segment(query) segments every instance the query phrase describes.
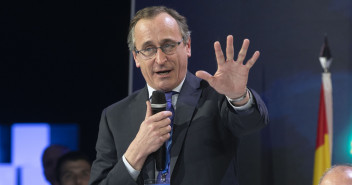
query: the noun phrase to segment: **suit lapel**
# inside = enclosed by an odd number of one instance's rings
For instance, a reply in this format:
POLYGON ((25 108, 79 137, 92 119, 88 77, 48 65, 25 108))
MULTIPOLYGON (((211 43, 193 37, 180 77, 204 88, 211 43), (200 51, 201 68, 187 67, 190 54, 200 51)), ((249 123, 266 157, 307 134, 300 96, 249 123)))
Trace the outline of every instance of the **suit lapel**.
POLYGON ((170 161, 170 173, 172 174, 174 168, 176 163, 184 141, 188 128, 193 116, 196 107, 201 94, 200 83, 201 80, 189 72, 188 72, 184 83, 181 90, 177 101, 174 122, 174 132, 172 138, 171 158, 170 161))

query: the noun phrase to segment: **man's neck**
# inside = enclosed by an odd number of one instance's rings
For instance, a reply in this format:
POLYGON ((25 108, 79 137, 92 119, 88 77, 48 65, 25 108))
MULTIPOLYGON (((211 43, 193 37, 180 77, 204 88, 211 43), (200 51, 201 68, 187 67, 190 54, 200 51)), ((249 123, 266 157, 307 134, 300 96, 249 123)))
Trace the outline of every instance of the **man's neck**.
MULTIPOLYGON (((179 93, 180 92, 186 77, 185 77, 178 86, 171 90, 174 91, 179 93)), ((156 90, 147 84, 148 91, 149 95, 149 99, 151 96, 153 91, 154 91, 156 90)))

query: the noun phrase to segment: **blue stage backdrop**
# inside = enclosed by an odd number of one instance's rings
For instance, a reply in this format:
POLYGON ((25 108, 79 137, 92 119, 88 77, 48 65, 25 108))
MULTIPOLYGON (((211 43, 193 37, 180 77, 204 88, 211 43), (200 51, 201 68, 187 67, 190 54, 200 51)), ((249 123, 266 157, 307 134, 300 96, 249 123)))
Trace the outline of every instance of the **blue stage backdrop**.
POLYGON ((78 146, 79 128, 77 124, 60 124, 38 123, 17 123, 9 125, 1 124, 0 125, 0 185, 47 185, 50 183, 45 180, 42 164, 42 156, 45 148, 52 144, 57 144, 66 146, 72 150, 77 150, 78 146))
MULTIPOLYGON (((201 69, 212 73, 216 72, 216 62, 213 47, 215 41, 220 41, 224 50, 227 34, 233 34, 235 39, 235 47, 238 51, 244 38, 249 38, 251 42, 249 55, 258 49, 261 53, 260 58, 250 72, 249 85, 260 93, 268 106, 270 117, 270 125, 262 131, 243 138, 240 153, 240 160, 241 184, 246 185, 260 184, 265 185, 283 185, 312 184, 317 121, 322 69, 318 59, 325 35, 328 36, 329 44, 333 57, 333 61, 330 71, 332 73, 334 122, 333 164, 344 163, 352 163, 352 37, 352 2, 348 0, 329 0, 263 1, 259 0, 241 1, 227 1, 197 0, 193 1, 179 0, 175 1, 159 0, 136 0, 136 11, 144 7, 152 5, 164 5, 175 9, 188 18, 188 23, 192 32, 191 36, 192 44, 192 56, 189 61, 189 70, 193 73, 201 69)), ((134 67, 133 90, 142 88, 145 84, 139 69, 134 67)))

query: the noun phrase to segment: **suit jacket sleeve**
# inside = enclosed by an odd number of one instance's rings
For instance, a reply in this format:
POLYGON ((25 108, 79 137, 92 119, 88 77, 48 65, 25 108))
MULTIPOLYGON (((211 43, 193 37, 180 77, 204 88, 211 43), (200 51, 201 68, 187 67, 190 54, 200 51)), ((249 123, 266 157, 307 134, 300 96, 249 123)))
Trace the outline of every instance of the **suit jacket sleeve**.
POLYGON ((96 145, 96 149, 97 153, 96 158, 92 166, 92 167, 89 185, 105 185, 109 184, 120 185, 137 185, 137 182, 135 182, 128 172, 127 169, 122 160, 122 156, 117 156, 115 145, 112 133, 109 127, 106 114, 106 108, 102 114, 99 129, 98 139, 96 145))
POLYGON ((225 117, 225 122, 226 126, 230 129, 233 134, 240 137, 241 136, 248 134, 261 128, 267 125, 268 121, 269 121, 268 116, 268 112, 264 102, 263 101, 260 97, 254 90, 250 89, 251 92, 253 96, 253 106, 247 110, 239 111, 234 110, 228 102, 227 101, 227 106, 222 106, 225 107, 225 111, 220 111, 224 114, 223 117, 225 117), (233 112, 231 113, 228 112, 233 112))

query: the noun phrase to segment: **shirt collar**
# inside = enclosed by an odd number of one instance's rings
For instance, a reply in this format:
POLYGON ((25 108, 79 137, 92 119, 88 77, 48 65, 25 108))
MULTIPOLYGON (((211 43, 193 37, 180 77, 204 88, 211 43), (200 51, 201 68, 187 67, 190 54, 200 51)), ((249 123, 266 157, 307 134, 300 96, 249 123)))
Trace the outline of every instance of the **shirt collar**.
MULTIPOLYGON (((185 77, 182 81, 176 88, 175 88, 171 90, 179 93, 181 90, 183 84, 185 80, 185 77)), ((150 99, 152 95, 153 90, 154 91, 156 90, 147 84, 147 85, 149 96, 150 99)))

